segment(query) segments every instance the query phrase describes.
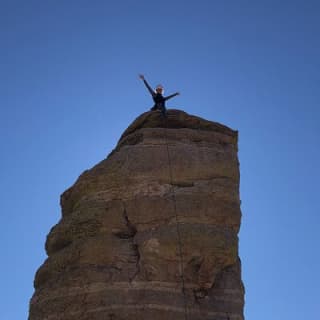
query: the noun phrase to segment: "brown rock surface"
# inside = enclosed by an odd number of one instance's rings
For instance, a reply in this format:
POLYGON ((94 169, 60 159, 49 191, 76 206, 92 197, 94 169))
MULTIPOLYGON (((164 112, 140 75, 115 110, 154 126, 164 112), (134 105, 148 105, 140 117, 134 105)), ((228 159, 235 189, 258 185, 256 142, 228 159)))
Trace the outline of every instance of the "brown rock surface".
POLYGON ((119 320, 130 319, 143 320, 174 319, 205 320, 243 320, 244 290, 241 279, 240 261, 238 257, 238 234, 241 216, 239 194, 239 166, 237 156, 237 132, 222 125, 189 115, 179 110, 169 110, 166 121, 158 112, 147 112, 138 117, 124 133, 114 151, 104 160, 91 169, 84 172, 72 187, 61 195, 62 217, 58 224, 49 233, 46 243, 48 258, 37 272, 35 279, 35 292, 30 303, 30 320, 61 320, 108 319, 119 320))

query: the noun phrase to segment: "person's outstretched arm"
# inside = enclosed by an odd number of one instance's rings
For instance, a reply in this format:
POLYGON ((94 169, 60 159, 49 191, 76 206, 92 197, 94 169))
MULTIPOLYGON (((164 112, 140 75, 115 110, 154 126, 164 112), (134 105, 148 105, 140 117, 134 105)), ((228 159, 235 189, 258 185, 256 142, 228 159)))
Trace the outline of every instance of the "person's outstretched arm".
POLYGON ((145 85, 152 96, 156 95, 155 94, 154 91, 145 79, 143 75, 139 75, 140 79, 142 79, 145 85))
POLYGON ((165 100, 165 101, 170 99, 180 94, 181 93, 177 92, 164 98, 165 100))

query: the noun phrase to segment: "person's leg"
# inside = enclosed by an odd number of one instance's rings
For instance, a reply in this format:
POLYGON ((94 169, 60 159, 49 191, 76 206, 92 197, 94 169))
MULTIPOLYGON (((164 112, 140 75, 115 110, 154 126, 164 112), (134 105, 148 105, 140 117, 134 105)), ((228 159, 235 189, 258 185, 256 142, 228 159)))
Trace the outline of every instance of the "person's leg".
POLYGON ((167 116, 167 112, 165 107, 163 105, 160 110, 163 117, 166 118, 167 116))

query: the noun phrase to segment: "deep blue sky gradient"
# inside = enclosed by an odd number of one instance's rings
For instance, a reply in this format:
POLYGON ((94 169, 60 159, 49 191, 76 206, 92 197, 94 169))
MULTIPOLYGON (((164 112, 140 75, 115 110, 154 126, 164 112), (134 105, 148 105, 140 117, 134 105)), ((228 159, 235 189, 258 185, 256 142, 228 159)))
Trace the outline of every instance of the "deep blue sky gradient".
POLYGON ((320 1, 213 1, 100 1, 0 0, 0 118, 1 176, 0 183, 2 228, 0 234, 1 253, 0 278, 2 285, 0 319, 19 320, 27 318, 29 300, 33 292, 32 282, 35 272, 45 259, 44 242, 49 229, 60 219, 59 195, 72 184, 81 173, 103 159, 112 150, 121 134, 134 119, 153 104, 137 75, 142 72, 152 85, 163 83, 167 94, 180 90, 182 96, 172 99, 168 105, 239 130, 239 156, 241 168, 241 193, 243 218, 240 236, 240 250, 246 294, 245 316, 247 320, 317 319, 319 315, 320 260, 319 253, 319 172, 320 154, 319 150, 320 54, 320 1))

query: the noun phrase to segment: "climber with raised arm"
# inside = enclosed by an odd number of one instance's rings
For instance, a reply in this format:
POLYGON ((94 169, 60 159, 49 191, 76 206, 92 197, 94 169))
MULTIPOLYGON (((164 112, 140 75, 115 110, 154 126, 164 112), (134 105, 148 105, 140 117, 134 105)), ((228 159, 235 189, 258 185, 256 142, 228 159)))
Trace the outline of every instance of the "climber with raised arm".
POLYGON ((150 109, 153 111, 156 110, 160 110, 163 116, 166 117, 166 109, 165 102, 170 99, 180 94, 181 93, 177 92, 171 95, 164 97, 163 95, 164 89, 162 85, 157 85, 154 91, 145 79, 143 75, 139 75, 140 79, 142 79, 145 85, 152 96, 154 102, 154 106, 150 109))

